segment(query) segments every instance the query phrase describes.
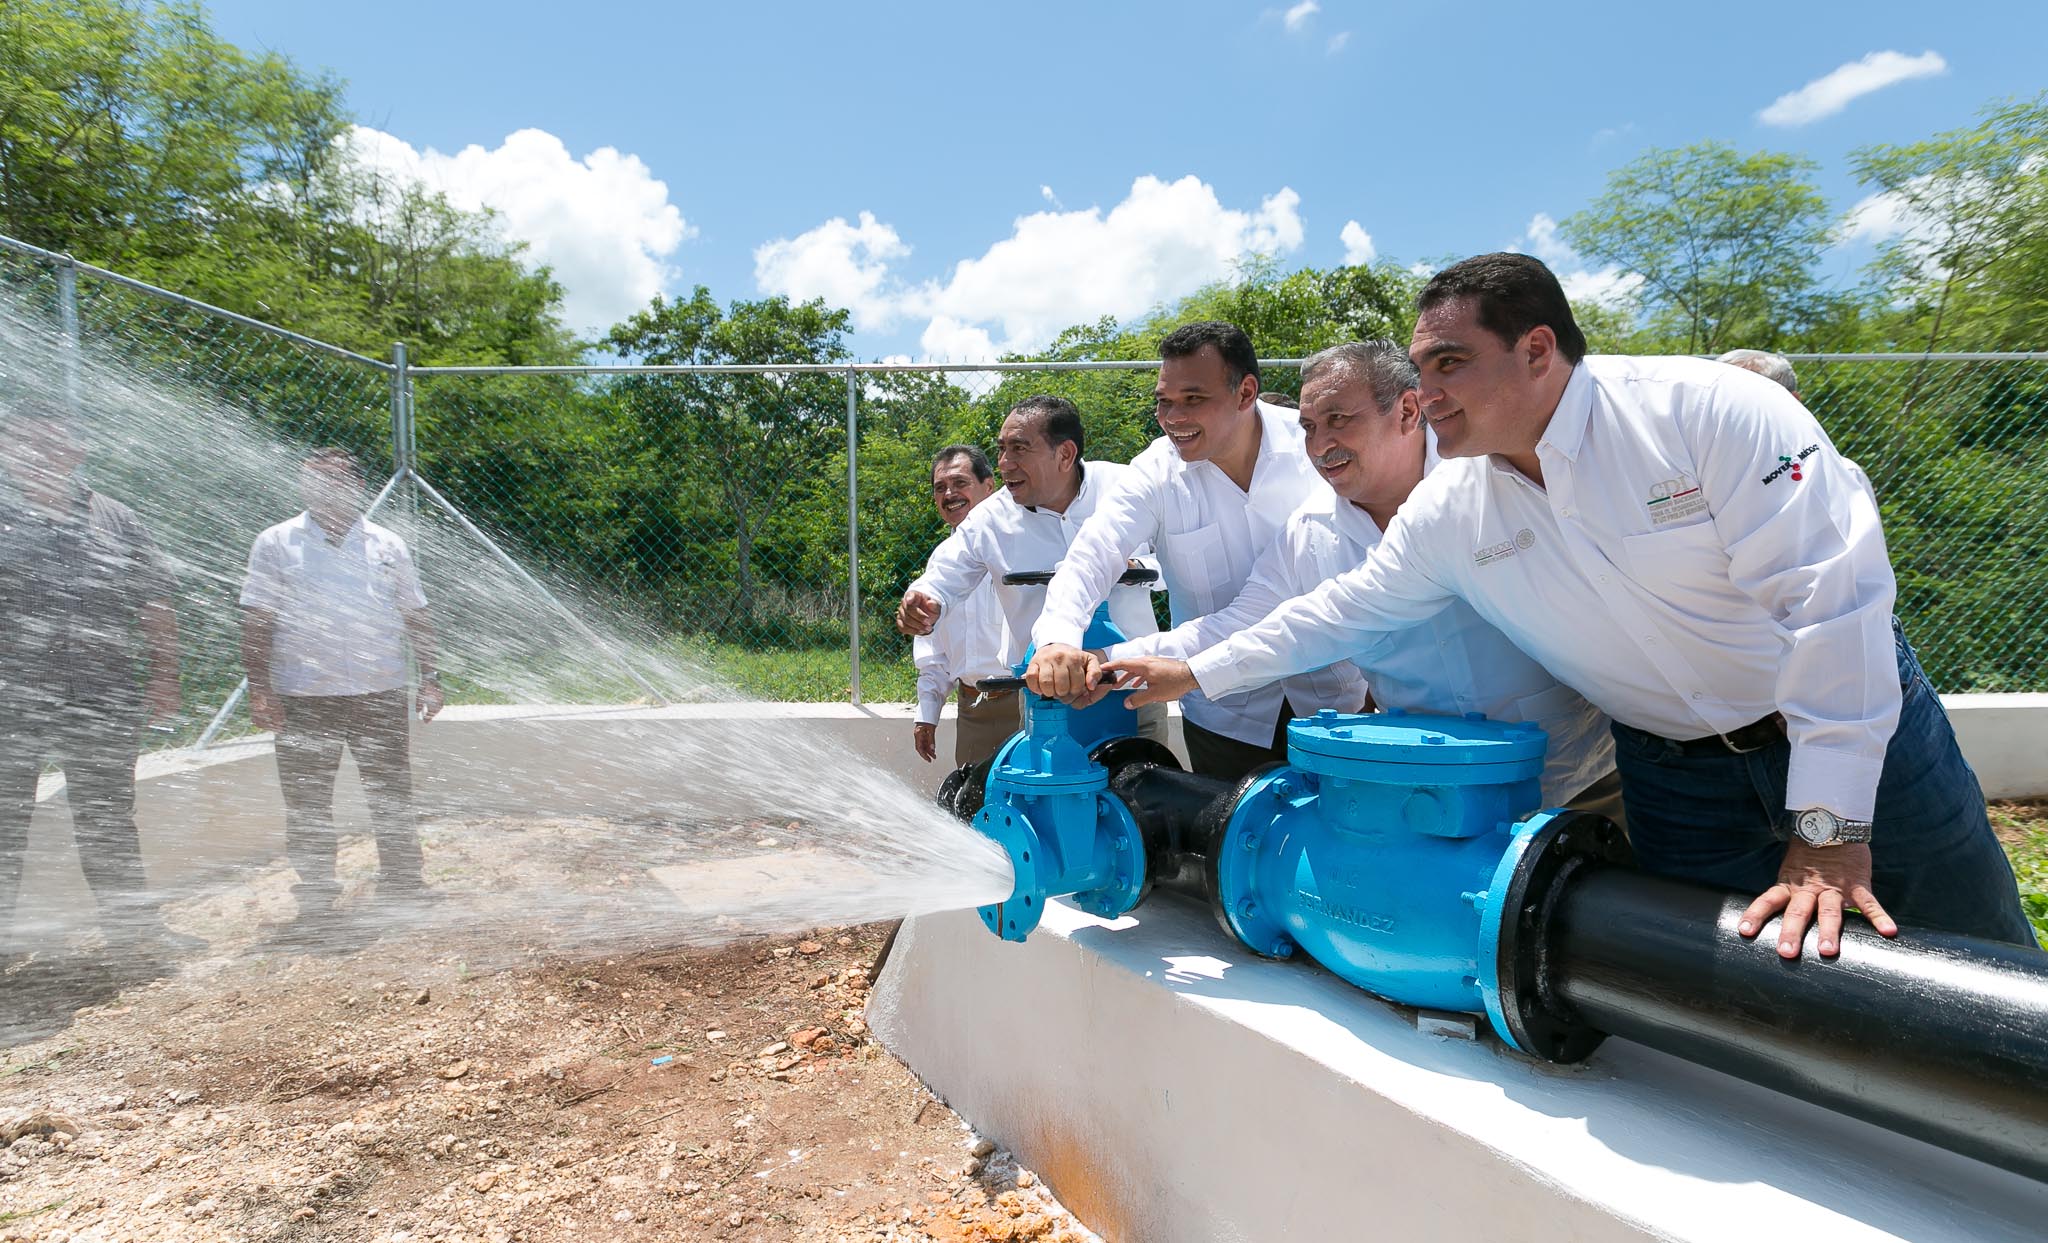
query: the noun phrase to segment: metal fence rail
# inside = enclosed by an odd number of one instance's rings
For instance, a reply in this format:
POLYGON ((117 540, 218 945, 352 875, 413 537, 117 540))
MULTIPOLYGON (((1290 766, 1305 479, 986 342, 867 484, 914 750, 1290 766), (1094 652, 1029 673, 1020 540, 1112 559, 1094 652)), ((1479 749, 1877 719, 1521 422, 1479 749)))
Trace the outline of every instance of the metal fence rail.
MULTIPOLYGON (((136 503, 174 552, 189 585, 190 700, 211 710, 234 683, 231 592, 254 531, 295 511, 293 464, 306 446, 338 443, 354 450, 377 480, 396 482, 384 513, 426 542, 469 625, 489 630, 487 615, 516 593, 563 624, 560 640, 533 637, 535 612, 505 619, 490 654, 514 662, 563 643, 587 645, 624 676, 612 693, 661 699, 674 692, 650 661, 707 669, 741 693, 760 698, 902 700, 912 692, 907 644, 889 624, 896 598, 943 532, 929 499, 930 456, 946 443, 990 444, 1005 410, 1025 394, 1050 390, 1075 399, 1088 425, 1087 456, 1126 461, 1152 437, 1152 362, 706 366, 436 367, 369 358, 0 238, 0 320, 48 338, 46 358, 0 358, 0 397, 26 383, 62 394, 96 433, 95 480, 136 503)), ((1877 487, 1900 585, 1899 608, 1941 690, 2048 690, 2048 377, 2048 354, 1807 356, 1798 360, 1804 399, 1877 487)), ((1266 387, 1293 392, 1299 375, 1285 359, 1267 366, 1266 387)))

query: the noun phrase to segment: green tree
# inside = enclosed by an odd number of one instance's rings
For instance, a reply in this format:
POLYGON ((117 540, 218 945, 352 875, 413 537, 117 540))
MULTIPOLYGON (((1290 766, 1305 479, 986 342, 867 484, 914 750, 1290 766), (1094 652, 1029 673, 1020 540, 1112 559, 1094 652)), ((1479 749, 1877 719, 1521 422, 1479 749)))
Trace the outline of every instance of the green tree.
POLYGON ((1931 353, 1945 347, 1971 349, 2038 348, 2048 336, 2048 92, 2028 100, 2005 100, 1986 107, 1977 125, 1945 132, 1916 143, 1871 145, 1852 152, 1851 163, 1859 178, 1878 192, 1875 205, 1893 214, 1902 231, 1885 244, 1872 268, 1885 301, 1903 306, 1902 342, 1931 353))
POLYGON ((1669 348, 1689 353, 1716 352, 1738 346, 1775 348, 1794 335, 1815 311, 1814 265, 1830 238, 1828 205, 1807 178, 1816 165, 1800 157, 1768 152, 1744 154, 1723 143, 1709 142, 1676 149, 1652 150, 1611 173, 1604 193, 1588 208, 1561 221, 1561 234, 1585 257, 1641 276, 1642 325, 1669 348))
MULTIPOLYGON (((845 444, 846 392, 844 375, 785 371, 635 375, 617 385, 644 450, 645 474, 636 482, 649 515, 666 514, 678 530, 696 513, 716 514, 716 535, 731 542, 728 550, 697 544, 699 556, 724 552, 732 577, 704 573, 703 565, 684 566, 697 589, 690 600, 719 629, 751 630, 757 621, 756 549, 785 501, 845 444)), ((845 361, 849 313, 814 301, 793 305, 783 297, 735 302, 723 310, 701 285, 688 300, 655 300, 608 333, 601 348, 627 361, 649 365, 824 364, 845 361)))

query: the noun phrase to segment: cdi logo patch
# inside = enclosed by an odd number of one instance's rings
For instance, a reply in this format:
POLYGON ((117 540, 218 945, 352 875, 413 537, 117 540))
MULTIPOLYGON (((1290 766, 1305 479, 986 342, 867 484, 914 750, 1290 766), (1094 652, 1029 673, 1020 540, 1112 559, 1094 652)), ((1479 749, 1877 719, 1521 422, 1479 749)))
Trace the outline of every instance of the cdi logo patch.
POLYGON ((1795 456, 1787 455, 1779 455, 1780 465, 1761 478, 1761 483, 1767 486, 1783 476, 1789 475, 1791 480, 1796 483, 1803 479, 1803 464, 1806 459, 1818 451, 1819 447, 1817 443, 1806 447, 1795 456))
POLYGON ((1705 511, 1707 503, 1698 481, 1688 473, 1682 472, 1678 477, 1656 483, 1650 489, 1645 503, 1654 525, 1660 527, 1705 511))

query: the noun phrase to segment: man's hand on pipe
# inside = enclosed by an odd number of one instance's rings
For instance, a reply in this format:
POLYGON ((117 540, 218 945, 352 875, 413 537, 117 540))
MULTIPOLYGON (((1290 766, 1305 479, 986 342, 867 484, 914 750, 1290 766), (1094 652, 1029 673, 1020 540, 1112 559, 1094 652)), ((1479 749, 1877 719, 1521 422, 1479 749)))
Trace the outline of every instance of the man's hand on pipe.
POLYGON ((1152 704, 1176 700, 1199 688, 1187 662, 1163 657, 1133 657, 1110 662, 1102 667, 1113 679, 1103 690, 1131 690, 1133 695, 1125 702, 1133 709, 1152 704))
POLYGON ((1806 929, 1817 921, 1819 954, 1827 958, 1838 954, 1845 906, 1853 906, 1882 936, 1896 936, 1899 928, 1871 891, 1872 866, 1870 847, 1861 843, 1817 848, 1796 840, 1788 847, 1776 884, 1755 899, 1744 911, 1737 926, 1744 937, 1755 937, 1769 918, 1783 911, 1776 950, 1783 959, 1799 958, 1806 929))
POLYGON ((1036 649, 1025 674, 1025 680, 1029 689, 1039 695, 1072 704, 1089 694, 1102 667, 1099 658, 1092 653, 1066 644, 1050 644, 1036 649))
POLYGON ((919 591, 911 590, 905 592, 896 614, 895 624, 902 633, 915 637, 930 634, 939 618, 941 606, 939 601, 919 591))

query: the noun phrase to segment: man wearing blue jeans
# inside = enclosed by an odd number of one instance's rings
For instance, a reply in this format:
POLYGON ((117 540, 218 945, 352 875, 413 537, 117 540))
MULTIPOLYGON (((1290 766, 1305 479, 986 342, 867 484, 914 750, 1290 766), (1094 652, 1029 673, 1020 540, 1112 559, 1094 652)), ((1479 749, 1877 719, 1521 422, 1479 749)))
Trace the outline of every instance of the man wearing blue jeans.
POLYGON ((1845 909, 1892 936, 1900 922, 2035 945, 1977 782, 1892 613, 1896 587, 1870 482, 1787 390, 1746 370, 1691 358, 1590 357, 1555 275, 1529 256, 1498 254, 1471 258, 1439 272, 1422 291, 1410 353, 1444 465, 1420 483, 1364 564, 1277 608, 1265 621, 1184 663, 1146 658, 1108 663, 1123 685, 1146 682, 1133 706, 1198 688, 1213 696, 1334 661, 1461 598, 1530 657, 1613 719, 1630 839, 1645 870, 1756 893, 1739 920, 1740 935, 1757 936, 1777 914, 1776 950, 1794 959, 1812 927, 1821 956, 1837 954, 1845 909))

